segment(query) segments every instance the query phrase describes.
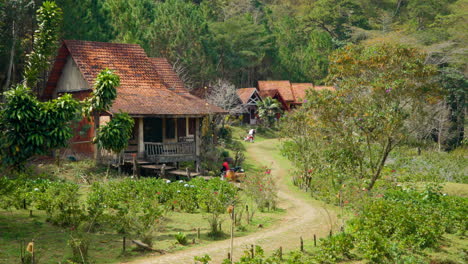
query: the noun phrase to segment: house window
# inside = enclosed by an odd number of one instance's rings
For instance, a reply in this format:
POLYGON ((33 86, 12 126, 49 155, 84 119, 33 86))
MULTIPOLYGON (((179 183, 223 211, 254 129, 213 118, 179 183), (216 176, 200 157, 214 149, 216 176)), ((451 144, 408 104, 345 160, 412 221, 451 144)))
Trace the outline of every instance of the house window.
POLYGON ((167 118, 166 121, 166 128, 165 126, 166 138, 169 139, 173 139, 175 138, 175 134, 176 120, 173 118, 167 118))

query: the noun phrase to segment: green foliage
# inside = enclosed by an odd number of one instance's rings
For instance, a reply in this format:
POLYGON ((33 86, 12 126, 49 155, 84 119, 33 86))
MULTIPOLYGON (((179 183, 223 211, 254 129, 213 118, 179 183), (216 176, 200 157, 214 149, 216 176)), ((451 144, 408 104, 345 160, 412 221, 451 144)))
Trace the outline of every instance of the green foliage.
POLYGON ((338 87, 336 92, 327 91, 319 92, 311 91, 304 106, 285 118, 283 134, 291 139, 285 146, 285 154, 299 166, 299 174, 309 179, 308 185, 320 188, 314 180, 325 180, 331 194, 336 193, 342 184, 354 182, 360 185, 367 185, 366 189, 372 189, 375 183, 380 177, 389 153, 399 144, 405 140, 409 132, 407 122, 416 116, 425 112, 422 106, 429 102, 435 94, 433 78, 435 74, 434 68, 424 64, 425 56, 416 49, 395 45, 387 45, 361 46, 351 45, 337 51, 331 56, 330 81, 338 87))
POLYGON ((449 152, 441 152, 430 150, 423 150, 419 156, 415 148, 400 147, 391 153, 390 157, 393 162, 387 165, 384 173, 390 177, 395 179, 400 182, 449 182, 468 183, 468 162, 465 156, 467 151, 465 148, 460 148, 455 151, 449 152))
POLYGON ((91 40, 96 41, 102 41, 107 42, 113 39, 113 29, 110 22, 110 16, 108 11, 103 5, 108 1, 85 0, 81 0, 79 5, 77 5, 75 0, 56 0, 57 5, 63 10, 64 18, 62 35, 63 39, 91 40))
POLYGON ((181 232, 178 232, 175 236, 175 238, 179 244, 184 245, 186 245, 188 242, 187 238, 185 234, 181 232))
POLYGON ((356 1, 348 0, 318 0, 313 3, 309 13, 307 14, 306 21, 312 24, 317 28, 321 29, 329 33, 334 38, 338 40, 343 40, 348 38, 351 31, 351 26, 357 26, 363 28, 368 28, 368 24, 367 19, 362 12, 361 6, 356 1))
POLYGON ((341 260, 352 259, 351 251, 354 247, 354 241, 353 237, 349 234, 341 232, 328 238, 321 239, 320 247, 317 254, 312 257, 320 263, 336 263, 341 260))
POLYGON ((70 121, 74 118, 78 111, 79 107, 79 103, 68 94, 51 101, 43 102, 38 101, 28 88, 20 85, 15 88, 5 93, 5 104, 0 114, 2 131, 1 140, 2 147, 1 156, 3 164, 8 166, 21 167, 26 160, 35 155, 45 154, 49 151, 53 149, 65 146, 67 142, 72 136, 70 121))
POLYGON ((252 16, 244 14, 232 17, 224 21, 210 24, 210 29, 213 33, 213 37, 216 44, 216 53, 219 60, 219 70, 223 78, 227 78, 233 80, 238 80, 245 85, 249 85, 251 81, 247 82, 251 72, 261 65, 265 59, 268 51, 271 47, 272 38, 268 33, 264 25, 255 23, 252 16))
POLYGON ((304 27, 305 25, 298 18, 287 16, 275 20, 272 16, 271 27, 272 33, 275 38, 275 45, 277 49, 277 55, 282 73, 282 78, 296 82, 312 82, 317 83, 322 79, 326 77, 328 66, 328 58, 333 48, 333 44, 332 39, 329 33, 317 30, 310 32, 304 27))
POLYGON ((47 69, 50 57, 54 54, 59 37, 59 33, 62 20, 62 10, 52 1, 44 1, 41 7, 37 11, 37 19, 38 29, 35 31, 33 49, 29 55, 24 74, 25 86, 34 88, 36 85, 40 74, 47 69))
POLYGON ((128 141, 131 137, 134 124, 134 120, 126 113, 121 113, 113 114, 112 118, 106 125, 100 126, 99 131, 95 140, 99 147, 109 150, 115 153, 119 153, 125 149, 128 145, 128 141))
POLYGON ((349 222, 349 231, 355 239, 355 247, 365 258, 375 262, 396 261, 404 255, 413 253, 425 248, 433 248, 437 246, 445 232, 466 232, 466 221, 459 217, 466 212, 466 198, 444 196, 438 188, 428 186, 422 193, 412 190, 394 189, 386 192, 383 198, 369 200, 358 213, 358 217, 349 222))
POLYGON ((228 143, 232 142, 232 129, 231 127, 226 125, 227 126, 220 127, 217 132, 219 138, 225 140, 227 144, 228 143))
POLYGON ((207 83, 209 79, 214 76, 215 63, 213 59, 213 43, 212 36, 208 30, 208 24, 201 11, 199 6, 189 1, 171 0, 167 1, 155 3, 154 18, 150 27, 146 40, 149 44, 148 52, 150 56, 160 56, 168 58, 172 63, 176 62, 185 68, 194 83, 207 83))
POLYGON ((45 210, 47 216, 47 220, 56 225, 64 227, 70 227, 74 229, 78 227, 84 219, 84 208, 81 203, 78 185, 70 183, 50 182, 44 192, 39 192, 36 202, 36 207, 40 210, 45 210))
POLYGON ((272 97, 267 97, 262 100, 263 101, 257 102, 258 112, 259 117, 264 121, 266 126, 270 127, 274 125, 275 118, 276 118, 278 114, 282 112, 280 103, 275 99, 270 98, 272 97))
POLYGON ((271 169, 265 168, 262 173, 249 173, 247 177, 243 180, 242 185, 244 191, 253 201, 261 211, 268 209, 268 210, 275 209, 278 198, 277 195, 277 189, 276 184, 271 173, 271 169))
POLYGON ((88 251, 90 243, 90 239, 87 235, 80 232, 70 232, 70 238, 68 241, 68 245, 71 247, 72 251, 72 259, 73 263, 77 263, 86 264, 90 262, 88 262, 89 256, 88 251))
POLYGON ((150 243, 157 226, 161 223, 161 215, 166 210, 181 210, 191 213, 196 212, 198 208, 209 214, 208 219, 215 221, 217 229, 220 217, 225 212, 228 205, 234 202, 237 191, 234 186, 218 178, 207 181, 199 178, 188 182, 181 181, 173 182, 166 180, 149 178, 136 181, 129 179, 110 182, 105 184, 94 183, 87 200, 89 217, 99 224, 111 222, 116 231, 122 233, 133 234, 147 239, 145 243, 150 243))
POLYGON ((117 92, 116 87, 120 86, 120 79, 118 75, 114 74, 112 70, 104 69, 97 75, 92 94, 87 101, 84 109, 84 113, 89 116, 92 113, 108 111, 112 105, 114 101, 117 96, 117 92))

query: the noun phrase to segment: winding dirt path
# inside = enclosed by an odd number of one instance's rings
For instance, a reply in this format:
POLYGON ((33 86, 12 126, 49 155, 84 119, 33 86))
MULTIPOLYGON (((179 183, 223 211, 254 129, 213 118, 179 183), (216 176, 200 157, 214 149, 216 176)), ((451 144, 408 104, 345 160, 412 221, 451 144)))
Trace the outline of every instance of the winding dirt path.
MULTIPOLYGON (((299 249, 301 235, 304 240, 312 240, 315 233, 319 237, 326 235, 329 231, 330 227, 328 213, 317 203, 312 201, 296 191, 290 189, 287 184, 289 177, 288 169, 290 168, 289 162, 278 154, 278 147, 280 144, 275 138, 263 141, 249 144, 247 148, 248 158, 252 159, 261 164, 271 166, 273 175, 278 178, 278 195, 280 199, 279 207, 286 209, 286 214, 277 223, 270 227, 252 234, 234 239, 234 259, 237 260, 242 256, 243 252, 250 244, 261 245, 267 254, 278 249, 281 245, 284 251, 299 249)), ((124 263, 139 264, 177 264, 194 263, 194 256, 200 256, 207 254, 211 256, 213 264, 221 263, 229 251, 230 241, 229 239, 160 256, 153 256, 124 263)), ((334 215, 330 216, 334 219, 334 215)))

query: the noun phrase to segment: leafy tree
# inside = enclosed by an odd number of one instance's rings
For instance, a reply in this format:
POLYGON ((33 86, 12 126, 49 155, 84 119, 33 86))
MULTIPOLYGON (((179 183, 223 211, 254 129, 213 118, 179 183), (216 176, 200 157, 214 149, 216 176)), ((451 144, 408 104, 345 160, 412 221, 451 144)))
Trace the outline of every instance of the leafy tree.
POLYGON ((92 113, 96 114, 100 112, 108 111, 112 105, 114 101, 117 96, 117 92, 116 87, 120 86, 120 79, 118 75, 114 74, 112 70, 104 69, 98 74, 91 97, 88 98, 85 104, 84 113, 89 116, 92 113))
POLYGON ((145 34, 150 30, 150 26, 155 17, 155 6, 156 2, 152 0, 108 0, 103 3, 106 10, 108 10, 109 16, 108 22, 112 25, 115 40, 126 43, 137 43, 143 45, 144 48, 148 48, 148 38, 145 34))
POLYGON ((70 121, 75 118, 79 108, 79 102, 75 100, 68 94, 54 100, 45 102, 40 102, 32 93, 30 89, 21 85, 5 93, 5 103, 0 113, 0 119, 1 133, 0 140, 2 146, 1 151, 2 164, 20 169, 31 156, 44 154, 53 149, 65 146, 67 142, 72 136, 72 131, 70 125, 70 121))
MULTIPOLYGON (((434 77, 436 73, 434 67, 425 65, 425 55, 415 49, 396 45, 380 44, 367 47, 355 45, 351 45, 337 51, 331 56, 330 81, 338 87, 337 92, 311 92, 307 97, 307 104, 287 118, 286 124, 300 123, 284 128, 285 135, 293 139, 288 143, 296 150, 302 150, 296 156, 301 157, 306 155, 313 158, 305 160, 314 170, 309 173, 331 176, 332 188, 339 188, 342 184, 354 179, 360 184, 365 184, 367 189, 372 189, 375 183, 380 177, 389 153, 409 135, 406 124, 411 117, 424 111, 423 105, 434 99, 434 77), (304 144, 303 135, 314 141, 304 147, 296 144, 304 144), (297 130, 302 132, 296 135, 297 130)), ((290 159, 295 157, 290 153, 290 159)))
POLYGON ((213 33, 219 62, 219 69, 221 76, 229 79, 242 86, 249 86, 253 84, 257 78, 256 74, 256 70, 262 63, 265 58, 267 53, 271 46, 271 38, 262 24, 256 24, 251 16, 247 15, 239 15, 222 22, 218 22, 210 24, 210 28, 213 33))
POLYGON ((311 4, 307 17, 305 22, 314 28, 319 28, 327 32, 335 39, 340 40, 344 40, 348 38, 352 26, 356 26, 364 28, 368 28, 368 23, 366 18, 362 13, 362 9, 359 4, 352 0, 317 0, 311 4))
POLYGON ((129 140, 131 136, 134 124, 134 120, 126 113, 118 113, 113 115, 111 120, 105 125, 100 127, 95 141, 98 145, 100 147, 118 154, 126 148, 129 140))
POLYGON ((437 15, 446 15, 448 11, 448 6, 450 2, 453 2, 453 0, 414 0, 412 1, 408 1, 407 6, 407 10, 410 20, 417 30, 421 30, 425 28, 431 24, 435 21, 437 15))
POLYGON ((465 76, 460 71, 455 68, 449 67, 441 69, 440 78, 440 82, 446 93, 446 101, 450 110, 450 117, 449 119, 451 124, 448 133, 448 137, 445 143, 448 149, 452 149, 455 147, 460 145, 464 137, 465 114, 466 108, 466 102, 468 82, 465 76))
POLYGON ((28 56, 26 67, 24 73, 24 84, 28 87, 35 88, 41 73, 46 70, 49 64, 48 60, 55 52, 59 36, 59 31, 62 20, 62 11, 54 2, 48 1, 44 1, 42 7, 37 10, 37 18, 38 28, 35 32, 33 49, 28 56))
POLYGON ((149 47, 147 51, 150 56, 160 56, 168 58, 173 63, 177 61, 186 68, 188 73, 195 84, 203 84, 208 82, 215 74, 215 69, 213 43, 212 37, 208 30, 208 24, 199 6, 187 1, 170 0, 156 3, 154 11, 154 19, 149 30, 147 38, 149 47))
POLYGON ((259 115, 260 118, 265 121, 267 126, 272 126, 274 123, 275 119, 280 112, 281 114, 281 108, 280 104, 277 100, 270 97, 266 97, 261 101, 257 102, 258 111, 259 115))
POLYGON ((63 39, 74 39, 96 41, 102 41, 106 42, 113 39, 113 28, 111 24, 109 10, 104 6, 107 1, 97 0, 80 0, 79 4, 78 6, 75 0, 56 0, 57 5, 60 6, 64 14, 64 25, 62 35, 63 39))
POLYGON ((303 23, 299 19, 288 16, 280 18, 273 16, 270 19, 271 29, 275 38, 275 46, 277 50, 277 54, 283 78, 296 82, 318 82, 326 76, 328 67, 328 56, 331 52, 333 48, 333 44, 331 36, 326 32, 318 30, 314 30, 310 32, 305 28, 303 23))

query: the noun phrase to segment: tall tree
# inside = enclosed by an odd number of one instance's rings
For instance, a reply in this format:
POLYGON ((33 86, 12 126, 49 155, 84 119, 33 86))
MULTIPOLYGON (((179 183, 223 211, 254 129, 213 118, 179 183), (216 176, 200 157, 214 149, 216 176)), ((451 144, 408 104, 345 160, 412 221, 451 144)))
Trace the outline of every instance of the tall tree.
POLYGON ((57 5, 63 10, 64 16, 64 25, 62 35, 63 39, 71 39, 108 42, 113 39, 113 28, 110 23, 109 11, 104 6, 107 1, 99 0, 80 0, 78 5, 75 0, 56 0, 57 5))
POLYGON ((56 2, 45 1, 42 6, 42 7, 37 10, 37 19, 38 29, 35 31, 33 49, 27 56, 27 61, 24 73, 24 85, 33 89, 36 88, 37 83, 39 80, 41 72, 42 73, 48 69, 49 61, 56 49, 58 43, 60 28, 62 20, 62 10, 54 3, 56 2))
POLYGON ((105 0, 104 6, 109 13, 109 22, 112 26, 115 40, 120 42, 129 43, 137 43, 141 45, 146 49, 148 49, 148 36, 146 35, 150 28, 152 22, 155 18, 155 8, 156 2, 153 0, 105 0))
POLYGON ((304 24, 299 19, 288 16, 280 17, 270 16, 270 28, 273 33, 275 41, 275 46, 277 53, 278 67, 283 79, 287 79, 296 82, 312 82, 317 83, 327 75, 328 63, 328 56, 331 52, 333 48, 333 44, 331 36, 326 32, 319 30, 315 30, 311 31, 306 29, 304 24))
POLYGON ((358 3, 352 0, 317 0, 312 3, 307 11, 306 18, 306 22, 313 28, 319 28, 329 33, 334 39, 341 40, 346 40, 349 36, 351 31, 351 27, 355 26, 363 28, 368 28, 368 23, 367 19, 362 12, 362 9, 358 3))
POLYGON ((148 32, 147 40, 149 44, 148 52, 150 56, 160 56, 168 58, 173 63, 177 61, 185 67, 196 85, 201 85, 210 81, 215 75, 215 51, 212 49, 213 43, 212 37, 208 30, 208 24, 202 11, 199 6, 189 2, 174 0, 166 0, 168 1, 156 3, 154 11, 154 19, 148 32))
POLYGON ((330 58, 330 82, 336 85, 338 91, 325 93, 311 92, 307 97, 307 103, 287 120, 288 127, 284 129, 285 136, 293 138, 290 143, 295 149, 305 151, 297 154, 298 156, 314 154, 314 158, 307 160, 316 172, 331 177, 332 189, 339 188, 344 183, 363 185, 370 190, 381 176, 382 171, 390 152, 408 136, 409 132, 406 124, 410 117, 422 113, 425 105, 433 100, 435 95, 435 67, 425 64, 425 55, 416 49, 400 46, 380 44, 366 47, 354 45, 336 51, 330 58), (296 144, 302 143, 301 133, 296 134, 292 124, 295 120, 304 122, 295 126, 306 134, 308 138, 314 142, 306 149, 296 144))
POLYGON ((222 77, 232 80, 236 84, 244 87, 254 85, 259 76, 257 68, 262 65, 267 53, 271 48, 272 40, 265 28, 264 25, 255 23, 250 15, 240 15, 231 18, 223 22, 216 22, 211 24, 210 28, 214 35, 214 39, 216 42, 216 49, 218 57, 218 70, 222 77))

